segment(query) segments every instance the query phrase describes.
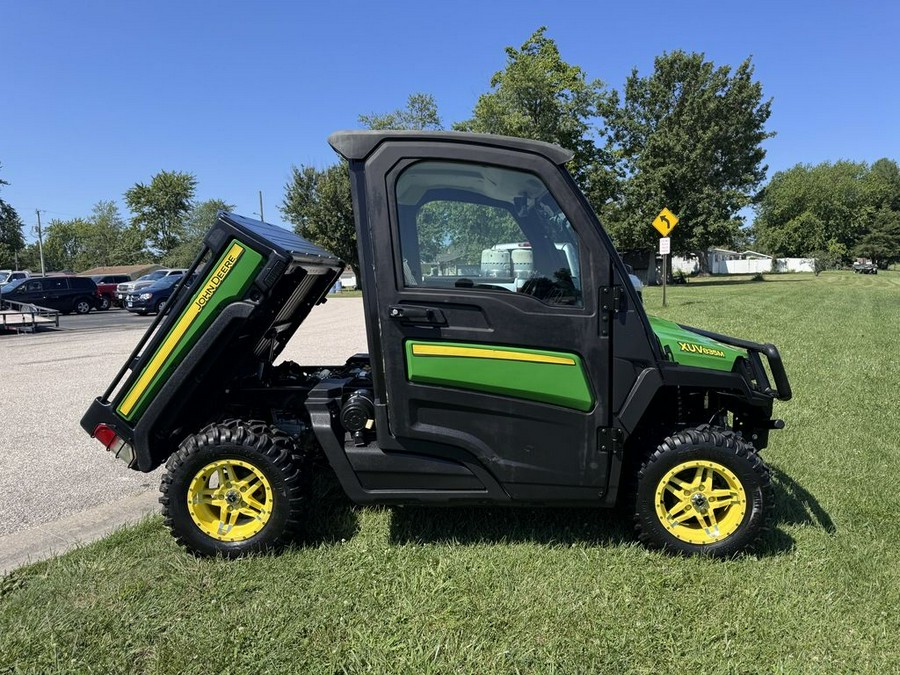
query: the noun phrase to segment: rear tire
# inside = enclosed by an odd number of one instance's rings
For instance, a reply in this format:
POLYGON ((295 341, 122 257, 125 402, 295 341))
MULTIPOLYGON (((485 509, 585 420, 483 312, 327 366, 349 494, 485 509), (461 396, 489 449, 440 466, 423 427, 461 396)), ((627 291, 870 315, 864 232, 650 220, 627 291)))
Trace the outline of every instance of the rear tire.
POLYGON ((774 502, 774 494, 768 469, 751 444, 732 431, 705 425, 668 436, 639 471, 635 519, 639 540, 647 546, 690 555, 697 554, 726 557, 750 547, 769 526, 774 502))
POLYGON ((304 476, 293 439, 261 423, 234 420, 211 425, 184 440, 176 453, 169 458, 160 487, 164 519, 178 543, 197 555, 221 555, 231 558, 280 548, 294 537, 300 527, 303 500, 306 493, 304 476))
POLYGON ((103 295, 100 300, 99 307, 98 305, 98 310, 103 311, 109 310, 112 304, 109 298, 103 295))

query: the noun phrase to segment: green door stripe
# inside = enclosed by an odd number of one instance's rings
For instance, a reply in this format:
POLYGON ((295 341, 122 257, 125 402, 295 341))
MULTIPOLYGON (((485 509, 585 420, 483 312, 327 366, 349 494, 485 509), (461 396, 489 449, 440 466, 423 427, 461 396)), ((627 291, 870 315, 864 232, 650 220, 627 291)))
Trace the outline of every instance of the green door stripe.
POLYGON ((408 340, 405 344, 407 379, 412 383, 436 385, 483 392, 552 404, 587 412, 593 408, 594 400, 581 357, 572 353, 469 343, 455 343, 408 340))

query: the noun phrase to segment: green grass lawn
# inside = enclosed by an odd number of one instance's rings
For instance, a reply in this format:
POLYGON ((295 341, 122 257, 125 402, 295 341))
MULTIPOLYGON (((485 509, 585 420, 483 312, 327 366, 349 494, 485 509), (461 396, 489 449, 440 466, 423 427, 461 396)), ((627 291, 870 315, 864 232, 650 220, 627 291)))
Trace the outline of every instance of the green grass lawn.
POLYGON ((0 672, 332 673, 337 672, 477 673, 682 672, 900 672, 900 272, 868 276, 838 273, 767 276, 764 282, 713 280, 668 288, 669 307, 661 308, 661 289, 645 290, 649 312, 724 333, 779 345, 796 395, 793 401, 777 404, 776 414, 788 423, 762 454, 772 467, 776 489, 776 525, 758 554, 725 561, 674 558, 636 546, 626 523, 615 514, 596 510, 356 509, 332 493, 324 494, 310 524, 309 542, 278 555, 236 561, 198 560, 179 550, 157 517, 60 558, 21 569, 0 581, 0 672))

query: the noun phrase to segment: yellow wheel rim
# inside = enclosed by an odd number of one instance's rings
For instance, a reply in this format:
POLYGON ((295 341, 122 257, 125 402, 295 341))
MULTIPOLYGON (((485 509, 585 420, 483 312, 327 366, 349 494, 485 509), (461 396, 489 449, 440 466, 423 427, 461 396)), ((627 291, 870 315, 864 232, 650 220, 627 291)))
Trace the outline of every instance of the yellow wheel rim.
POLYGON ((721 464, 712 461, 699 460, 680 463, 668 472, 658 483, 655 494, 655 507, 658 518, 667 531, 680 540, 692 544, 710 544, 726 539, 740 527, 746 512, 746 493, 741 483, 734 473, 721 464))
POLYGON ((209 463, 198 471, 190 482, 187 494, 187 505, 192 520, 203 533, 215 539, 228 542, 243 541, 253 537, 265 527, 272 514, 273 494, 269 481, 259 469, 250 463, 235 459, 226 459, 209 463))

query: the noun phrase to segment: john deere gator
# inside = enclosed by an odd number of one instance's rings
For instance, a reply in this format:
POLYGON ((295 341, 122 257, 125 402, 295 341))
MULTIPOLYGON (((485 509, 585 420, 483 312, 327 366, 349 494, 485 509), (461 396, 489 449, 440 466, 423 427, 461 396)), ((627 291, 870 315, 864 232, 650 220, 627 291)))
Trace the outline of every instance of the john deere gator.
POLYGON ((321 304, 346 265, 337 257, 285 229, 222 212, 187 275, 105 393, 93 402, 81 422, 85 430, 134 470, 148 472, 165 463, 160 499, 166 523, 178 541, 194 553, 232 556, 279 547, 301 532, 310 511, 320 507, 309 495, 309 479, 313 471, 332 471, 348 497, 359 504, 623 506, 633 512, 639 539, 647 545, 684 553, 728 556, 753 544, 769 522, 774 499, 769 473, 759 453, 782 422, 772 417, 773 401, 791 399, 791 389, 777 348, 648 316, 607 233, 564 167, 573 153, 552 144, 464 132, 336 132, 328 142, 349 163, 368 350, 337 364, 278 363, 279 355, 312 310, 321 304))

